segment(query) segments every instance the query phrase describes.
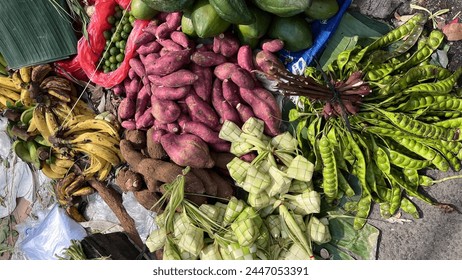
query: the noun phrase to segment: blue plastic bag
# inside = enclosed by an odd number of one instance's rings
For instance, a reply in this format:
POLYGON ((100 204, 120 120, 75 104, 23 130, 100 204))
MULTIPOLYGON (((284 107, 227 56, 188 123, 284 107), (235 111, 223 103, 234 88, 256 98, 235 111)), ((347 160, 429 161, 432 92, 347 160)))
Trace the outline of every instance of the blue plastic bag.
POLYGON ((327 21, 314 21, 311 23, 311 27, 313 38, 313 46, 303 51, 294 52, 290 52, 286 50, 282 50, 279 54, 281 61, 288 61, 286 68, 294 74, 303 74, 305 67, 312 63, 314 58, 321 54, 327 42, 332 35, 334 33, 344 14, 353 0, 338 0, 339 6, 339 12, 327 21))

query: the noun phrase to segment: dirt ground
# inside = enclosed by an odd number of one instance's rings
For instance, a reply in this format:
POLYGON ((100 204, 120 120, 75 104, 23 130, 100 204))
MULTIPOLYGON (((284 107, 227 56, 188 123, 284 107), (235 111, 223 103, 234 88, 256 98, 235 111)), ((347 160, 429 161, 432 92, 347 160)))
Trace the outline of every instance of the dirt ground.
MULTIPOLYGON (((374 208, 371 214, 371 223, 381 230, 380 240, 377 258, 381 260, 462 260, 462 214, 455 212, 447 213, 436 207, 415 200, 416 205, 420 208, 421 218, 417 220, 412 220, 403 215, 403 220, 393 224, 385 222, 381 219, 378 208, 374 208)), ((392 24, 395 12, 401 15, 411 14, 415 12, 410 7, 410 3, 425 7, 433 13, 443 9, 449 9, 448 13, 441 15, 441 20, 448 21, 456 17, 462 20, 462 0, 417 0, 413 1, 399 0, 353 0, 351 8, 376 19, 392 24)), ((451 204, 462 211, 462 179, 436 184, 428 189, 428 194, 439 202, 451 204)), ((453 71, 462 66, 462 41, 448 42, 450 47, 448 53, 449 64, 448 68, 453 71)), ((426 174, 436 179, 458 174, 454 173, 443 173, 431 170, 426 174)), ((458 85, 462 85, 461 80, 458 85)))

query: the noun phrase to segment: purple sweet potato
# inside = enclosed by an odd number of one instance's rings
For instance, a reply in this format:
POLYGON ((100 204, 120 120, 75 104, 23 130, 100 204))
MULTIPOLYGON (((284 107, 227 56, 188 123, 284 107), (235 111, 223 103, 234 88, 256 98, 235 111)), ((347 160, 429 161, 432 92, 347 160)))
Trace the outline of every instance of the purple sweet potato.
POLYGON ((167 130, 167 124, 162 122, 157 119, 154 119, 154 121, 152 127, 155 130, 167 130))
POLYGON ((279 119, 282 117, 282 113, 276 99, 272 93, 265 89, 260 87, 257 87, 253 89, 253 93, 259 98, 269 105, 271 108, 275 117, 279 119))
POLYGON ((252 90, 244 89, 246 88, 241 88, 240 91, 241 98, 248 104, 251 106, 256 117, 264 121, 265 125, 265 133, 271 136, 275 136, 275 135, 279 134, 279 127, 281 119, 277 116, 270 106, 263 100, 255 95, 252 90))
POLYGON ((150 104, 151 95, 150 86, 147 84, 143 86, 143 87, 139 92, 136 99, 135 121, 137 121, 140 116, 143 115, 150 104))
POLYGON ((219 65, 224 63, 228 61, 227 60, 226 57, 218 53, 216 53, 212 51, 195 51, 191 56, 191 61, 192 61, 198 65, 204 67, 211 67, 219 65))
POLYGON ((167 132, 166 130, 156 130, 152 132, 152 135, 151 135, 154 142, 160 143, 161 139, 162 136, 168 133, 167 132))
POLYGON ((172 87, 184 87, 182 86, 192 85, 198 78, 198 76, 192 72, 188 70, 184 69, 181 69, 177 71, 162 77, 158 75, 148 75, 149 80, 155 85, 157 86, 172 87))
POLYGON ((241 88, 252 89, 255 87, 255 83, 253 78, 250 73, 246 70, 242 68, 238 67, 235 71, 233 71, 230 77, 233 82, 239 87, 241 88))
POLYGON ((151 20, 146 27, 143 28, 143 34, 147 33, 150 34, 152 39, 149 41, 153 41, 155 40, 155 36, 156 30, 159 24, 159 20, 151 20))
POLYGON ((219 129, 219 117, 215 111, 208 103, 204 101, 200 98, 192 91, 185 99, 185 102, 188 107, 189 113, 193 121, 201 122, 213 129, 219 129))
POLYGON ((239 125, 241 123, 240 118, 237 112, 225 99, 223 95, 222 88, 223 88, 222 83, 219 79, 215 79, 213 86, 212 100, 212 104, 215 110, 220 118, 220 124, 227 120, 231 121, 239 125))
POLYGON ((180 31, 173 31, 170 35, 170 39, 174 42, 186 49, 189 48, 193 48, 194 46, 194 42, 188 38, 188 36, 184 33, 180 31))
POLYGON ((167 23, 165 22, 163 22, 156 28, 155 35, 157 39, 163 39, 168 38, 171 32, 171 30, 167 23))
POLYGON ((239 48, 237 56, 237 61, 239 66, 244 69, 250 72, 255 69, 255 67, 253 63, 253 53, 251 47, 248 45, 244 45, 239 48))
POLYGON ((236 110, 238 113, 243 124, 244 123, 250 118, 253 117, 255 117, 255 115, 252 109, 249 105, 243 103, 239 103, 236 107, 236 110))
POLYGON ((143 64, 140 59, 136 58, 131 58, 129 62, 130 67, 134 70, 137 76, 141 78, 145 76, 146 74, 145 68, 143 64))
POLYGON ((163 87, 151 86, 151 91, 153 95, 154 96, 159 99, 166 100, 179 100, 184 98, 190 92, 191 88, 191 86, 186 86, 174 88, 168 87, 163 87))
POLYGON ((267 52, 275 53, 283 49, 284 47, 284 43, 282 40, 278 39, 272 39, 270 40, 266 40, 263 42, 262 43, 262 50, 269 51, 267 52))
MULTIPOLYGON (((155 35, 150 32, 146 31, 146 27, 143 32, 140 34, 135 42, 135 46, 139 47, 140 46, 144 45, 153 41, 156 39, 155 35)), ((154 28, 154 29, 158 27, 157 26, 155 27, 151 27, 151 29, 154 28)))
POLYGON ((213 44, 213 51, 217 53, 219 53, 225 56, 226 57, 231 57, 235 55, 238 51, 240 46, 240 42, 239 41, 235 36, 228 32, 227 33, 223 33, 214 37, 213 44))
POLYGON ((156 41, 162 46, 164 50, 171 51, 178 51, 183 50, 183 47, 172 40, 170 39, 160 39, 156 41))
POLYGON ((210 152, 206 143, 202 139, 195 135, 187 133, 184 133, 179 135, 172 133, 167 133, 161 137, 161 143, 164 149, 169 156, 172 161, 181 166, 189 166, 192 168, 211 168, 214 166, 214 162, 210 155, 210 152))
POLYGON ((238 103, 239 105, 242 101, 239 94, 239 87, 232 81, 228 79, 224 79, 222 85, 222 93, 224 98, 231 106, 236 107, 238 103))
POLYGON ((232 74, 235 70, 239 68, 236 64, 228 62, 226 62, 222 64, 216 66, 214 70, 214 75, 221 80, 230 79, 232 74))
POLYGON ((132 119, 130 120, 126 120, 121 122, 121 126, 125 129, 128 130, 132 130, 136 129, 136 124, 134 120, 132 119))
POLYGON ((176 122, 172 122, 174 123, 168 123, 167 126, 167 131, 171 133, 176 133, 178 134, 181 130, 179 124, 176 122))
POLYGON ((182 128, 186 122, 190 122, 192 121, 190 115, 189 117, 189 113, 183 113, 183 111, 179 117, 178 116, 177 123, 179 124, 180 128, 182 128))
POLYGON ((143 114, 137 119, 136 120, 136 128, 139 129, 146 129, 152 126, 154 122, 154 118, 151 112, 150 108, 147 108, 143 114))
POLYGON ((130 68, 128 72, 128 78, 131 80, 137 77, 138 77, 134 69, 132 68, 130 68))
POLYGON ((157 41, 152 41, 140 46, 136 51, 138 54, 143 55, 147 55, 151 53, 154 53, 159 52, 162 47, 157 41))
POLYGON ((132 99, 128 98, 124 98, 120 103, 118 107, 118 115, 121 120, 126 120, 134 117, 136 108, 136 101, 132 99))
POLYGON ((257 52, 255 56, 255 66, 257 69, 262 71, 266 73, 270 73, 274 72, 273 68, 275 67, 277 68, 284 69, 285 67, 282 63, 273 53, 263 50, 258 52, 257 52))
POLYGON ((125 81, 129 79, 125 79, 123 83, 118 84, 112 88, 113 93, 117 96, 122 96, 124 94, 125 90, 125 81))
POLYGON ((154 64, 146 65, 146 73, 149 75, 153 74, 155 75, 164 76, 172 73, 180 69, 185 65, 190 62, 190 50, 188 49, 177 51, 171 51, 157 59, 154 64))
POLYGON ((152 114, 156 120, 166 124, 171 123, 177 120, 181 113, 181 110, 179 106, 174 101, 157 99, 158 98, 152 97, 151 98, 151 102, 152 114))
POLYGON ((161 56, 160 55, 159 53, 151 53, 147 55, 140 56, 140 59, 145 68, 149 67, 149 65, 156 63, 157 59, 161 56))
POLYGON ((210 102, 212 91, 212 85, 213 73, 211 68, 206 67, 202 67, 198 65, 195 63, 191 63, 190 66, 191 71, 198 76, 198 79, 193 83, 194 90, 199 97, 203 100, 207 102, 210 102))
POLYGON ((248 153, 239 157, 240 159, 250 163, 251 162, 256 158, 256 154, 253 152, 249 152, 251 153, 248 153))
POLYGON ((177 30, 180 27, 181 23, 182 16, 182 12, 172 12, 167 14, 165 21, 168 25, 171 31, 177 30))
POLYGON ((224 141, 218 137, 218 132, 214 131, 203 123, 191 121, 192 122, 187 122, 183 123, 182 128, 184 132, 193 134, 199 137, 207 143, 213 144, 214 143, 220 143, 224 141))

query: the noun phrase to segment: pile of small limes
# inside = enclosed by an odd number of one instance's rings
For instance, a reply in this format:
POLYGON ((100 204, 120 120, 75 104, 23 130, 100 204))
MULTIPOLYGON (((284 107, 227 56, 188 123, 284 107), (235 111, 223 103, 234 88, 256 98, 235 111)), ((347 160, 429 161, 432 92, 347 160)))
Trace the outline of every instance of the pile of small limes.
POLYGON ((106 40, 106 45, 100 65, 99 69, 106 73, 116 70, 122 63, 125 57, 125 50, 128 38, 133 27, 135 19, 130 13, 129 11, 124 11, 122 7, 117 4, 114 9, 114 14, 107 17, 107 21, 113 27, 103 32, 103 35, 106 40))

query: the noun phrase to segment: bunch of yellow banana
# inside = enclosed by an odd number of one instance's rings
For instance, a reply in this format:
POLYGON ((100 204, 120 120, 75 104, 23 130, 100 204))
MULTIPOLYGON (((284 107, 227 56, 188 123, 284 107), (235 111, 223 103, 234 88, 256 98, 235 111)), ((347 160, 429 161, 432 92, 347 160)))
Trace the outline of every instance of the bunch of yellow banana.
POLYGON ((12 77, 6 76, 0 76, 0 109, 5 109, 15 104, 20 100, 21 87, 14 81, 12 77))
POLYGON ((73 172, 69 172, 65 177, 60 180, 53 186, 56 196, 57 201, 64 206, 70 206, 74 204, 74 199, 78 197, 89 195, 95 192, 93 188, 87 184, 86 178, 81 174, 77 174, 73 172))

